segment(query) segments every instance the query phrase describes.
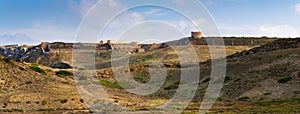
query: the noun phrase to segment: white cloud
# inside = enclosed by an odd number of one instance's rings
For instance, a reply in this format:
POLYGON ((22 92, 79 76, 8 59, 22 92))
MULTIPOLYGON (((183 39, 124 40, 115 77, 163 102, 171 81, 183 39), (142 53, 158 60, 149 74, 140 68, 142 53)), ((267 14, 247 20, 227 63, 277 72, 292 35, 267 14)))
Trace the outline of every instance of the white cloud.
POLYGON ((114 0, 109 0, 109 5, 112 7, 116 7, 120 6, 120 4, 114 0))
POLYGON ((103 33, 101 39, 119 38, 121 35, 134 25, 135 25, 144 21, 144 18, 142 14, 137 12, 127 12, 118 16, 113 20, 109 24, 103 33))
POLYGON ((7 34, 9 33, 0 35, 0 45, 5 45, 20 44, 34 44, 39 43, 39 41, 31 39, 31 38, 26 35, 22 34, 7 34))
POLYGON ((160 12, 160 10, 158 9, 151 9, 151 10, 144 12, 144 14, 149 15, 150 15, 160 12))
POLYGON ((131 41, 144 42, 151 41, 162 42, 179 39, 184 37, 184 35, 182 35, 181 31, 179 31, 173 26, 169 24, 171 23, 166 23, 162 21, 147 21, 145 22, 136 24, 133 28, 128 29, 123 35, 121 40, 124 41, 130 42, 131 41))
MULTIPOLYGON (((0 30, 0 35, 10 34, 14 35, 15 34, 21 34, 28 37, 28 38, 33 39, 30 41, 49 41, 47 42, 62 41, 70 42, 74 41, 74 36, 76 32, 76 29, 74 28, 65 28, 50 26, 44 26, 37 23, 35 23, 33 27, 29 28, 16 29, 10 30, 0 30)), ((24 41, 26 42, 23 43, 29 43, 23 40, 24 41)), ((33 42, 31 43, 35 43, 37 42, 33 42)))
POLYGON ((168 14, 162 11, 164 10, 158 9, 151 9, 148 11, 142 13, 145 15, 158 16, 163 16, 168 14))
POLYGON ((300 35, 300 28, 295 27, 288 25, 263 25, 255 26, 251 25, 239 26, 235 26, 223 24, 219 24, 221 25, 218 25, 220 31, 223 36, 252 36, 259 37, 263 36, 274 37, 299 37, 300 35))
MULTIPOLYGON (((81 0, 79 3, 79 4, 72 0, 70 0, 69 6, 71 9, 72 10, 76 12, 82 16, 82 17, 85 16, 85 15, 90 8, 92 8, 92 6, 96 4, 99 0, 81 0)), ((109 2, 112 4, 114 3, 109 2)))
POLYGON ((276 37, 299 37, 300 35, 300 30, 294 27, 287 25, 278 25, 272 26, 268 25, 266 26, 260 26, 260 29, 259 29, 262 35, 276 37))
POLYGON ((300 3, 299 3, 295 5, 295 10, 298 15, 300 15, 300 3))

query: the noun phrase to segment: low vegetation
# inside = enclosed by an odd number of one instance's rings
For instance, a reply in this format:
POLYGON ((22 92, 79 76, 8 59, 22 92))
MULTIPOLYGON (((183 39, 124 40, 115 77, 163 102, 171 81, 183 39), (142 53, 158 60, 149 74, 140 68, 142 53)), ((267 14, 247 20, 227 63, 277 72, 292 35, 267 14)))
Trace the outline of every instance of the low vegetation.
POLYGON ((242 97, 237 100, 243 101, 246 101, 250 99, 250 97, 246 96, 242 97))
POLYGON ((292 77, 285 77, 279 80, 278 79, 278 83, 286 83, 292 80, 292 77))
POLYGON ((42 69, 38 66, 37 65, 34 65, 30 66, 30 69, 35 71, 44 75, 47 75, 46 71, 42 69))
POLYGON ((59 72, 58 70, 55 74, 60 77, 71 76, 73 76, 73 73, 69 71, 61 70, 59 72))
POLYGON ((100 80, 100 84, 103 86, 111 88, 116 88, 120 89, 125 88, 132 88, 134 87, 130 84, 126 83, 122 83, 123 87, 124 86, 123 88, 120 84, 121 82, 118 83, 118 82, 113 83, 106 80, 100 80))
POLYGON ((3 109, 0 111, 5 112, 24 112, 24 110, 22 109, 16 109, 12 108, 14 109, 3 109))
POLYGON ((299 104, 300 102, 300 98, 296 99, 286 100, 277 100, 265 101, 257 102, 256 105, 259 106, 265 106, 278 105, 285 104, 283 105, 288 104, 299 104))

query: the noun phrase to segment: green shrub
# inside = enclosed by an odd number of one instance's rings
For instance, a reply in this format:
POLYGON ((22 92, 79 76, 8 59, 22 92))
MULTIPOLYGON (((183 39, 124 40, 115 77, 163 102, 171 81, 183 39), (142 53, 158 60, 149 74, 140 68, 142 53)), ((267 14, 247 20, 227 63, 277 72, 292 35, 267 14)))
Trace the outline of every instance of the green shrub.
POLYGON ((265 93, 262 95, 271 95, 273 93, 267 92, 269 93, 265 93))
POLYGON ((191 102, 196 103, 201 101, 196 99, 195 100, 194 98, 191 102))
POLYGON ((88 70, 88 68, 80 68, 77 70, 88 70))
POLYGON ((63 70, 59 70, 61 71, 56 72, 56 75, 60 77, 71 76, 73 76, 73 73, 68 71, 63 70))
POLYGON ((179 88, 178 87, 178 85, 174 84, 170 85, 169 86, 164 88, 164 90, 171 90, 179 88))
POLYGON ((42 101, 42 105, 46 105, 48 103, 46 101, 42 101))
POLYGON ((101 85, 102 85, 106 87, 117 88, 121 88, 121 86, 117 83, 112 83, 106 80, 100 80, 101 85))
POLYGON ((30 81, 28 81, 24 83, 28 84, 32 84, 34 82, 30 81))
POLYGON ((238 99, 238 100, 242 101, 246 101, 251 98, 247 96, 245 96, 238 99))
POLYGON ((20 66, 19 69, 25 71, 25 68, 24 68, 20 66))
POLYGON ((229 76, 226 76, 224 80, 224 83, 229 82, 227 81, 231 80, 229 76))
MULTIPOLYGON (((113 83, 106 80, 100 80, 101 85, 106 87, 113 88, 119 88, 119 89, 123 88, 118 82, 113 83)), ((131 84, 126 83, 122 83, 123 86, 124 84, 124 88, 134 88, 131 84)))
POLYGON ((149 81, 146 76, 133 76, 133 79, 138 82, 143 83, 147 83, 149 81))
POLYGON ((215 100, 218 101, 222 101, 226 100, 226 99, 219 97, 215 100))
POLYGON ((31 68, 29 69, 31 69, 44 75, 47 75, 47 73, 42 69, 38 66, 33 65, 29 67, 31 68))
POLYGON ((49 111, 47 112, 55 111, 55 109, 51 108, 48 108, 44 109, 40 109, 36 111, 49 111))
POLYGON ((31 64, 31 66, 39 67, 39 64, 38 63, 35 63, 31 64))
POLYGON ((11 108, 13 109, 2 109, 3 112, 23 112, 25 111, 21 109, 17 109, 11 108))
POLYGON ((4 61, 10 64, 14 64, 13 63, 10 59, 6 58, 5 57, 4 61))
POLYGON ((67 99, 64 99, 59 101, 64 104, 65 103, 67 103, 67 99))
POLYGON ((79 102, 84 103, 84 100, 82 99, 79 100, 81 101, 79 102))
POLYGON ((278 83, 287 83, 287 82, 292 80, 292 77, 286 77, 284 78, 283 78, 279 80, 278 79, 278 83))

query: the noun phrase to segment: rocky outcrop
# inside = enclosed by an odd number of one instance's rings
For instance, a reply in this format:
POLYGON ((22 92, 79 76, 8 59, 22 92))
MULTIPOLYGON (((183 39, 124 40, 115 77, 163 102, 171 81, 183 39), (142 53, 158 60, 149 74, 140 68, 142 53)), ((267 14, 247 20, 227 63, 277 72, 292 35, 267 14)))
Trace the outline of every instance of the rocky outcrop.
POLYGON ((1 53, 4 57, 9 58, 21 58, 22 56, 26 54, 27 48, 21 47, 17 47, 9 48, 11 47, 5 48, 7 47, 4 47, 0 48, 0 55, 1 53))
POLYGON ((274 41, 258 47, 251 49, 247 51, 245 50, 241 52, 228 56, 227 58, 231 58, 243 56, 253 54, 260 52, 266 52, 278 50, 287 49, 296 48, 300 48, 300 38, 296 38, 292 39, 279 39, 274 41))
POLYGON ((0 47, 0 54, 9 59, 14 59, 21 62, 25 62, 36 63, 51 67, 56 68, 64 68, 62 69, 68 68, 72 68, 71 66, 65 63, 61 62, 59 55, 56 53, 52 53, 50 48, 49 43, 44 42, 39 45, 35 46, 8 46, 0 47))

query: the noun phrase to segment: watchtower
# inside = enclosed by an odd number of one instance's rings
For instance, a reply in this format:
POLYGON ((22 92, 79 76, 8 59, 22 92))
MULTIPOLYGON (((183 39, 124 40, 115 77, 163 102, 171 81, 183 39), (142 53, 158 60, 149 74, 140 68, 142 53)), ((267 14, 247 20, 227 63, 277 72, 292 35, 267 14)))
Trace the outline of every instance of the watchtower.
POLYGON ((194 38, 202 38, 202 33, 200 32, 191 32, 191 37, 194 38))
POLYGON ((102 39, 100 42, 100 45, 103 45, 104 43, 104 41, 102 39))

